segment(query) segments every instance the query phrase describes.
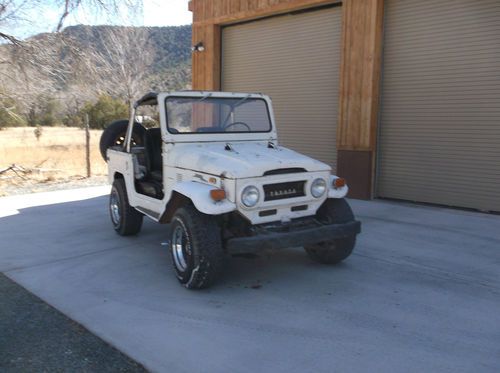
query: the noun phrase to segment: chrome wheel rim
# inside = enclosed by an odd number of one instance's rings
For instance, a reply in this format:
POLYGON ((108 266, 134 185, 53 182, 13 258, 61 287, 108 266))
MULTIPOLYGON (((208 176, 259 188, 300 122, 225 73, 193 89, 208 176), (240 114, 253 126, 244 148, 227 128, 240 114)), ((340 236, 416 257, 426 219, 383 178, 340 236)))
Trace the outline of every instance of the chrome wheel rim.
POLYGON ((116 191, 113 191, 110 197, 110 208, 111 218, 114 225, 117 226, 119 225, 121 220, 120 209, 119 199, 117 194, 116 191))
POLYGON ((180 225, 175 228, 172 237, 172 252, 175 264, 178 269, 183 272, 188 268, 187 257, 190 253, 190 247, 188 238, 185 229, 180 225))

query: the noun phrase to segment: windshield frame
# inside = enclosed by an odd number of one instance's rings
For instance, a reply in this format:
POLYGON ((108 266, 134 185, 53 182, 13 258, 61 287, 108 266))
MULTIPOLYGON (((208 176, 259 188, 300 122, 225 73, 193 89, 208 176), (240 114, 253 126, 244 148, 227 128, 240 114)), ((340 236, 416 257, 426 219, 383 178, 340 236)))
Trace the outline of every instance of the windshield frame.
POLYGON ((174 92, 168 92, 159 94, 157 102, 162 103, 160 112, 160 116, 162 131, 162 140, 167 143, 186 142, 223 142, 246 141, 277 141, 277 136, 273 109, 271 100, 268 96, 258 93, 240 93, 213 91, 178 91, 174 92), (171 97, 200 99, 206 96, 216 98, 223 98, 242 99, 246 97, 263 100, 266 106, 269 122, 271 127, 269 131, 241 132, 201 132, 173 133, 168 130, 167 120, 167 99, 171 97))
POLYGON ((209 97, 208 95, 200 97, 191 97, 171 95, 167 96, 164 101, 164 106, 166 114, 165 118, 166 128, 169 133, 173 135, 209 135, 235 133, 241 134, 246 133, 244 134, 252 133, 250 134, 259 133, 270 133, 273 128, 268 102, 264 98, 260 97, 251 97, 251 94, 248 94, 244 97, 217 97, 210 95, 209 97), (172 132, 169 123, 167 104, 168 99, 176 99, 181 99, 194 100, 196 99, 200 102, 211 99, 230 100, 236 100, 235 105, 221 104, 220 106, 226 105, 232 108, 231 112, 229 112, 223 124, 228 120, 233 110, 242 104, 236 105, 240 101, 244 102, 244 100, 250 99, 254 101, 262 101, 264 104, 267 118, 269 126, 269 129, 264 131, 218 131, 196 132, 172 132))

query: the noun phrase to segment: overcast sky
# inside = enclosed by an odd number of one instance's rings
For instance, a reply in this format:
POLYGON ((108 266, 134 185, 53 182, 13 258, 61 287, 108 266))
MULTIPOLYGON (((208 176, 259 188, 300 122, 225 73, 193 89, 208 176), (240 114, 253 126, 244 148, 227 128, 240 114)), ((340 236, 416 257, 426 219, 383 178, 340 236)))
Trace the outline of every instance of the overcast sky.
MULTIPOLYGON (((138 12, 133 15, 127 14, 124 10, 123 14, 111 17, 101 12, 97 13, 91 12, 87 9, 81 9, 77 12, 68 16, 64 24, 65 27, 70 25, 83 24, 89 25, 106 24, 123 25, 146 26, 159 26, 182 25, 190 24, 192 21, 192 13, 188 11, 188 0, 143 0, 143 8, 142 13, 138 12)), ((12 25, 10 32, 20 38, 24 38, 42 32, 49 32, 54 31, 61 15, 61 7, 56 7, 52 1, 47 1, 47 5, 43 6, 38 6, 27 11, 25 17, 26 21, 12 25)))

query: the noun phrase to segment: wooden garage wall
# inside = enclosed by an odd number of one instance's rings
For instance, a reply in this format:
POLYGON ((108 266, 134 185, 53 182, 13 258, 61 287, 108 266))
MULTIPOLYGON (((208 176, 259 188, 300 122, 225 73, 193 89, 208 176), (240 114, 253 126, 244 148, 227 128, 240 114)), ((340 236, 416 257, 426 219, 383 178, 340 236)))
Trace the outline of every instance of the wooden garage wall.
MULTIPOLYGON (((337 136, 338 160, 337 173, 347 178, 350 185, 352 197, 363 198, 371 198, 373 189, 374 158, 376 142, 383 16, 383 0, 344 0, 342 4, 342 41, 339 96, 339 112, 337 136)), ((221 26, 340 2, 329 0, 191 0, 188 7, 193 13, 193 45, 203 41, 205 51, 193 53, 192 64, 193 90, 220 90, 221 64, 221 26)))

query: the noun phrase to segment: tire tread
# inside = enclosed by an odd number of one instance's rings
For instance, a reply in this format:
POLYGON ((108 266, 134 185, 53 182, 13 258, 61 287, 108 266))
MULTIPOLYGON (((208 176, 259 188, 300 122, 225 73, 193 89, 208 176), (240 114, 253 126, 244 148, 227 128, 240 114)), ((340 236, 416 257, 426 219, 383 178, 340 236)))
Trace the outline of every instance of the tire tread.
POLYGON ((117 191, 120 200, 121 218, 120 225, 117 227, 115 227, 115 231, 122 236, 126 236, 135 235, 139 233, 142 227, 143 219, 143 214, 137 211, 134 207, 130 206, 127 194, 126 186, 124 180, 120 178, 121 179, 115 179, 113 186, 117 191))
POLYGON ((192 205, 188 205, 179 209, 172 220, 178 219, 184 223, 191 237, 192 251, 193 249, 195 266, 188 280, 183 285, 190 289, 202 289, 211 286, 220 275, 224 267, 225 256, 222 247, 220 228, 212 216, 201 213, 192 205))
MULTIPOLYGON (((350 256, 354 248, 356 241, 356 236, 353 236, 332 241, 327 241, 304 247, 307 254, 313 261, 325 264, 337 264, 350 256)), ((354 215, 349 205, 345 199, 327 199, 317 212, 318 219, 326 224, 337 224, 346 223, 354 220, 354 215)))

